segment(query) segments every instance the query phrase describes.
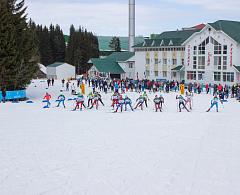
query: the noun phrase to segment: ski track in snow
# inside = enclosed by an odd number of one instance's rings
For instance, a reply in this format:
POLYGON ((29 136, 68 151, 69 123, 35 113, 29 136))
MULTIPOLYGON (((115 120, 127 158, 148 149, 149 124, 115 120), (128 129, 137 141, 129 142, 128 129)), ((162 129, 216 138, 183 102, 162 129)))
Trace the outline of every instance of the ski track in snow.
MULTIPOLYGON (((234 99, 229 99, 229 103, 224 103, 224 108, 219 104, 220 114, 213 109, 207 113, 212 96, 205 94, 195 95, 193 109, 190 114, 183 109, 181 113, 177 112, 175 96, 180 92, 161 93, 165 99, 165 105, 162 112, 154 112, 154 106, 152 100, 156 94, 149 94, 148 108, 138 109, 128 112, 109 114, 112 110, 110 97, 112 93, 101 93, 105 106, 100 105, 98 110, 94 109, 83 109, 83 111, 68 112, 73 106, 74 101, 66 101, 66 110, 62 106, 55 108, 57 104, 56 99, 62 87, 60 81, 55 81, 55 85, 46 89, 47 83, 36 80, 27 88, 27 95, 34 103, 29 105, 24 102, 13 104, 9 102, 0 105, 1 128, 0 147, 0 194, 8 195, 129 195, 240 195, 240 133, 238 129, 240 104, 234 99), (47 103, 42 103, 42 99, 47 90, 52 96, 50 109, 41 108, 47 103)), ((133 103, 139 97, 139 93, 127 92, 133 103)), ((63 91, 66 99, 75 97, 67 91, 63 91)), ((86 96, 91 89, 86 85, 86 96)))

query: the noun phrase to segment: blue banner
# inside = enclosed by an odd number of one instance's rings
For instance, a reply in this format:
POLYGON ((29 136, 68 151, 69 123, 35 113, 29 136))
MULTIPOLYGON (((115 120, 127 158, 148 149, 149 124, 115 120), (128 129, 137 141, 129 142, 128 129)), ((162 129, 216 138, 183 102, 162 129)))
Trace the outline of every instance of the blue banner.
POLYGON ((165 79, 156 79, 156 82, 161 82, 159 81, 166 83, 168 81, 165 79))
MULTIPOLYGON (((16 99, 25 98, 26 96, 26 90, 22 90, 20 91, 6 91, 6 99, 16 99)), ((0 100, 1 102, 3 98, 2 97, 2 92, 0 92, 0 100)))

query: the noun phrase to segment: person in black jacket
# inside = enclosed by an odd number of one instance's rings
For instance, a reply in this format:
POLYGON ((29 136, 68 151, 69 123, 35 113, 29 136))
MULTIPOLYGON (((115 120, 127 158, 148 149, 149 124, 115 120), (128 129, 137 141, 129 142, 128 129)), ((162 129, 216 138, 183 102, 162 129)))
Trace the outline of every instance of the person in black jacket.
POLYGON ((6 92, 5 89, 2 91, 3 103, 5 103, 6 92))

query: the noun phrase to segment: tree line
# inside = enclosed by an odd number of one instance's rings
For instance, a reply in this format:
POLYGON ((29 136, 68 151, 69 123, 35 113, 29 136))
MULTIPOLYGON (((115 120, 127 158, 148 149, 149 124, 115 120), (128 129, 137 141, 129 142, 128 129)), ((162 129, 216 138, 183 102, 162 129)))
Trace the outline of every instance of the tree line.
POLYGON ((49 28, 45 26, 35 24, 31 19, 28 22, 26 11, 27 7, 24 7, 25 1, 23 0, 19 3, 15 0, 0 0, 0 86, 9 90, 16 90, 25 89, 34 77, 39 68, 38 63, 39 62, 46 66, 56 62, 65 62, 70 64, 76 66, 76 73, 79 74, 86 72, 90 67, 87 63, 90 58, 99 58, 98 39, 94 34, 81 27, 76 30, 72 24, 70 27, 70 33, 68 45, 66 46, 62 30, 59 25, 53 25, 51 24, 49 28))

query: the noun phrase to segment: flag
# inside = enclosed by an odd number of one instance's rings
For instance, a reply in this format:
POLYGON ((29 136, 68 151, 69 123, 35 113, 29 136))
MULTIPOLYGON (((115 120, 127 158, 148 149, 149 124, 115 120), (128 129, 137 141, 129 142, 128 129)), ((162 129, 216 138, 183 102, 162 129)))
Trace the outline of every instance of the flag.
POLYGON ((105 77, 105 73, 103 71, 103 77, 105 77))
POLYGON ((122 80, 123 78, 123 71, 122 73, 122 80))
POLYGON ((86 72, 86 78, 88 74, 87 73, 87 69, 86 72))
POLYGON ((203 80, 203 77, 201 72, 201 80, 203 80))
POLYGON ((99 72, 97 72, 97 77, 99 77, 99 72))
POLYGON ((181 77, 182 73, 180 71, 180 79, 181 81, 181 77))
POLYGON ((238 81, 239 83, 239 73, 237 79, 238 81))
POLYGON ((129 78, 131 78, 131 71, 129 74, 129 78))
POLYGON ((190 77, 192 81, 192 73, 190 73, 190 77))
POLYGON ((144 75, 146 79, 146 75, 144 70, 144 75))
POLYGON ((137 80, 138 78, 138 71, 137 73, 137 80))

